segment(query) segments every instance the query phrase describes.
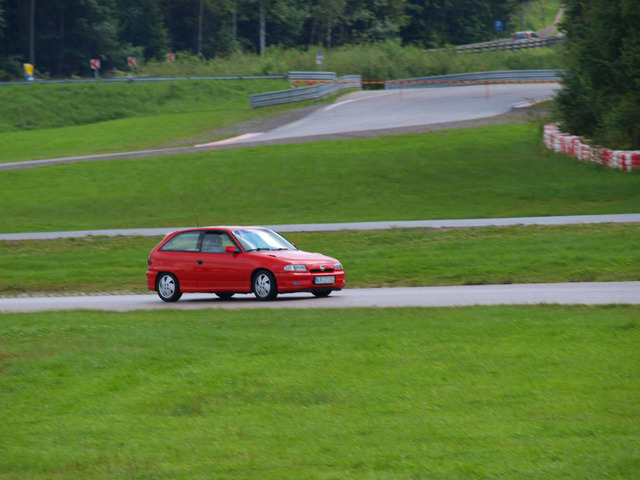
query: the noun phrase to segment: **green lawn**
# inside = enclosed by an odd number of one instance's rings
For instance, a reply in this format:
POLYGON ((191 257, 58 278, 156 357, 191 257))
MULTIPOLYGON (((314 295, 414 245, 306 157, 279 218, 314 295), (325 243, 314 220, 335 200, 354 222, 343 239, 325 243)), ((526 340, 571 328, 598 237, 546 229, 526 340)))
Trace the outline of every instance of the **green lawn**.
MULTIPOLYGON (((398 230, 365 232, 303 233, 286 235, 300 248, 309 251, 319 251, 338 258, 345 265, 348 287, 460 285, 468 284, 540 283, 590 281, 621 281, 640 280, 640 225, 611 225, 605 224, 552 227, 516 227, 442 231, 398 230)), ((161 237, 89 237, 88 238, 33 241, 0 241, 0 297, 21 294, 62 294, 100 292, 146 292, 145 270, 148 253, 161 237)))
POLYGON ((540 306, 439 309, 285 310, 183 312, 174 310, 120 314, 91 311, 3 315, 0 325, 0 410, 0 477, 7 480, 54 479, 339 479, 581 479, 590 478, 635 479, 639 474, 640 306, 578 307, 540 306))
POLYGON ((207 152, 155 158, 60 165, 35 169, 0 172, 0 232, 51 231, 138 227, 163 227, 193 225, 195 211, 201 224, 265 224, 504 217, 640 212, 640 175, 590 165, 542 150, 540 128, 531 124, 507 124, 470 129, 347 141, 333 141, 207 152))

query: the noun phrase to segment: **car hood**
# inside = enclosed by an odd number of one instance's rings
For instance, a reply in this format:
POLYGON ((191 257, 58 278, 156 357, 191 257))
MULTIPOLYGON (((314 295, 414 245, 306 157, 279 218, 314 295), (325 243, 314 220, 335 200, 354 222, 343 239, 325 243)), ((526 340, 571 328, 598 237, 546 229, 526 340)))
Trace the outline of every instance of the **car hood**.
POLYGON ((319 253, 312 253, 299 250, 290 250, 286 251, 274 251, 252 252, 250 253, 273 257, 281 260, 285 262, 298 263, 326 263, 330 264, 339 263, 338 260, 319 253))

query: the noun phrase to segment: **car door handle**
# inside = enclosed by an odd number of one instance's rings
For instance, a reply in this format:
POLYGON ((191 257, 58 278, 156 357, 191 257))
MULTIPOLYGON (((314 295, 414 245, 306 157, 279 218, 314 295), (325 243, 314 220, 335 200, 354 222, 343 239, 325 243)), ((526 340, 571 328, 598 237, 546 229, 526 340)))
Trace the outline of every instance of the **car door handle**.
POLYGON ((202 260, 198 260, 197 263, 198 265, 202 265, 203 263, 203 261, 202 260))

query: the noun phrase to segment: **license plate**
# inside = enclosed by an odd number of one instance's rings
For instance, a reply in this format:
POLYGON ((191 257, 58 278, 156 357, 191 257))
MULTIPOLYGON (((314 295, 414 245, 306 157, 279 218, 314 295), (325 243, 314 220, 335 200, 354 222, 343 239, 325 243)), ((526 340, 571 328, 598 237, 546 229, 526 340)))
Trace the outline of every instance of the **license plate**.
POLYGON ((315 277, 313 282, 317 285, 322 285, 331 284, 335 283, 335 276, 324 276, 320 277, 315 277))

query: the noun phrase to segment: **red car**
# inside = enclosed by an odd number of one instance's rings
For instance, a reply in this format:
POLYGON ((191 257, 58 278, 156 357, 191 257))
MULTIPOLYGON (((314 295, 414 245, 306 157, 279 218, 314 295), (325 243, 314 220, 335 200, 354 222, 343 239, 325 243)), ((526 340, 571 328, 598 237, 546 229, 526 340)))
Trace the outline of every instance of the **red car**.
POLYGON ((180 230, 169 234, 151 251, 148 260, 147 281, 149 290, 156 291, 161 299, 167 302, 177 301, 184 292, 200 292, 213 293, 222 298, 228 298, 237 293, 253 293, 260 300, 274 300, 279 293, 310 292, 320 298, 345 287, 345 275, 342 264, 336 259, 317 253, 310 253, 299 250, 291 243, 274 231, 263 227, 204 227, 180 230))
POLYGON ((539 40, 538 36, 535 32, 531 31, 523 31, 519 32, 515 32, 512 36, 512 40, 517 42, 522 41, 539 40))

